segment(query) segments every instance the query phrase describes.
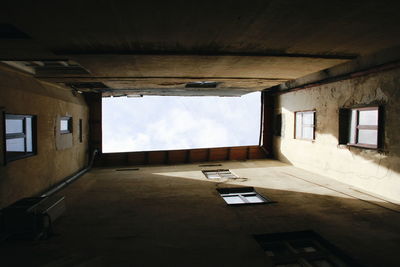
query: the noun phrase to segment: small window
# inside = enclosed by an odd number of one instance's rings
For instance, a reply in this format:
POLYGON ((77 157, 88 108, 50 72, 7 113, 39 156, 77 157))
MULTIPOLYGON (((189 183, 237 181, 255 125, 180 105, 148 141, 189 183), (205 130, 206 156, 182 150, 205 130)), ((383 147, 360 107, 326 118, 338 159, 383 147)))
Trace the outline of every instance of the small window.
POLYGON ((31 115, 23 115, 5 114, 5 126, 6 148, 6 160, 7 162, 34 155, 36 154, 36 140, 35 136, 36 122, 36 117, 31 115))
POLYGON ((295 138, 297 139, 314 140, 315 138, 315 111, 303 111, 301 112, 295 112, 295 138))
POLYGON ((343 144, 368 148, 379 148, 379 140, 380 116, 379 107, 366 107, 360 108, 344 109, 340 110, 340 114, 339 123, 340 123, 339 130, 340 128, 339 139, 340 143, 343 144))
POLYGON ((83 141, 83 124, 82 119, 79 119, 79 142, 82 143, 83 141))
POLYGON ((65 134, 72 133, 72 117, 61 117, 60 120, 60 132, 61 134, 65 134))
POLYGON ((273 127, 273 132, 274 136, 282 136, 282 114, 277 114, 274 116, 273 127))
POLYGON ((355 145, 374 148, 378 148, 378 115, 379 117, 378 107, 373 107, 371 108, 365 108, 351 109, 350 125, 349 134, 349 145, 355 145))
POLYGON ((229 170, 227 169, 219 169, 217 170, 210 170, 202 171, 206 178, 211 179, 220 179, 239 178, 229 170))
POLYGON ((256 235, 254 236, 256 240, 264 250, 267 257, 273 262, 273 266, 324 266, 328 267, 332 266, 361 266, 347 255, 314 232, 312 231, 301 231, 299 232, 275 233, 274 234, 256 235))
POLYGON ((255 191, 253 187, 242 187, 240 188, 221 188, 217 189, 218 192, 228 205, 233 205, 254 204, 259 204, 272 203, 272 201, 261 195, 255 191))

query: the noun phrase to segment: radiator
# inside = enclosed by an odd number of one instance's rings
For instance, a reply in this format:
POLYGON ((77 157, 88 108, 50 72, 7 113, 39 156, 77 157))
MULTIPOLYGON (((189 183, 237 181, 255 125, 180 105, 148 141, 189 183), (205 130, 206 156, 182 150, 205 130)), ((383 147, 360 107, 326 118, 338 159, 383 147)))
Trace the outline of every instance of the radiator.
POLYGON ((9 238, 36 239, 46 238, 52 229, 51 227, 53 222, 59 218, 64 212, 66 208, 65 203, 65 196, 52 196, 50 197, 44 197, 24 198, 7 207, 2 210, 3 224, 3 230, 9 238))

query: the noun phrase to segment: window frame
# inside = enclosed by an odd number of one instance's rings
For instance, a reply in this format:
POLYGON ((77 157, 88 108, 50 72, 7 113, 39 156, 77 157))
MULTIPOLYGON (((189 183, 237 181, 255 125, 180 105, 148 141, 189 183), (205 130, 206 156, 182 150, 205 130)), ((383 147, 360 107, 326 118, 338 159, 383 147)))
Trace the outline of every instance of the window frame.
POLYGON ((23 114, 19 114, 3 113, 3 117, 4 117, 3 121, 4 137, 3 143, 4 149, 4 164, 21 159, 37 155, 37 116, 35 115, 23 114), (12 139, 16 139, 18 138, 24 138, 24 152, 17 152, 21 154, 10 156, 11 151, 7 151, 7 140, 12 139), (13 119, 22 120, 22 133, 15 133, 7 134, 6 123, 7 119, 13 119), (31 118, 31 129, 32 151, 30 152, 27 151, 27 139, 26 118, 31 118))
POLYGON ((206 178, 210 180, 223 179, 231 179, 240 178, 229 169, 217 169, 215 170, 202 170, 202 172, 206 178), (216 178, 210 178, 209 175, 210 172, 214 172, 220 177, 216 178), (231 177, 226 176, 226 177, 223 176, 225 175, 219 174, 224 172, 229 172, 230 176, 231 177))
POLYGON ((316 110, 301 110, 303 111, 298 111, 294 112, 294 139, 300 140, 313 141, 315 140, 315 136, 316 120, 316 110), (301 133, 301 137, 297 137, 297 115, 298 113, 302 114, 302 123, 301 127, 302 131, 301 133), (303 114, 313 114, 313 124, 305 125, 303 123, 303 114), (303 135, 303 128, 306 127, 310 127, 311 125, 313 130, 312 137, 313 138, 304 138, 303 135))
POLYGON ((347 131, 350 132, 354 130, 354 135, 355 143, 350 143, 350 134, 347 138, 347 142, 346 145, 351 146, 358 147, 362 148, 377 149, 381 147, 380 137, 382 132, 382 121, 381 117, 382 109, 380 106, 370 106, 366 107, 358 107, 348 108, 348 114, 349 118, 347 131), (378 112, 377 117, 377 125, 359 125, 359 121, 360 111, 369 111, 371 110, 375 110, 378 112), (359 130, 377 130, 377 136, 376 145, 372 144, 368 144, 360 143, 358 141, 359 134, 359 130), (356 111, 356 117, 355 126, 353 129, 350 120, 353 111, 356 111))
POLYGON ((60 134, 68 134, 72 133, 73 129, 72 124, 73 123, 72 120, 72 116, 62 116, 61 118, 60 116, 59 123, 59 128, 60 126, 59 130, 60 134), (61 130, 61 123, 63 120, 67 120, 68 129, 66 130, 61 130))
POLYGON ((221 197, 227 205, 232 206, 254 205, 277 203, 275 202, 257 192, 254 188, 255 187, 239 187, 237 188, 218 188, 217 190, 221 197), (225 197, 234 197, 236 196, 238 197, 244 202, 240 203, 228 203, 225 199, 225 197), (246 195, 256 196, 258 198, 262 200, 262 202, 251 202, 246 199, 246 195))

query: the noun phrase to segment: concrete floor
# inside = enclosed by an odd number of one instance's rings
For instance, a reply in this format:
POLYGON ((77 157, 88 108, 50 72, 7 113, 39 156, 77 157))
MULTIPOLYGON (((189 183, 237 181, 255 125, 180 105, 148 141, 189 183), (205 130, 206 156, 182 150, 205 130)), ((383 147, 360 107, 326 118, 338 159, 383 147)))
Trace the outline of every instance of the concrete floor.
POLYGON ((270 261, 251 235, 256 234, 306 230, 310 229, 315 231, 365 266, 399 266, 400 232, 400 207, 360 192, 343 184, 273 160, 258 160, 241 162, 224 162, 218 167, 201 167, 193 165, 142 167, 137 171, 118 171, 114 169, 95 169, 61 192, 66 197, 67 211, 54 225, 55 236, 43 241, 11 241, 1 244, 1 266, 212 266, 270 266, 270 261), (258 192, 278 202, 274 204, 233 207, 227 206, 215 189, 237 185, 254 186, 258 192), (233 181, 211 181, 204 178, 201 169, 228 168, 244 179, 233 181))

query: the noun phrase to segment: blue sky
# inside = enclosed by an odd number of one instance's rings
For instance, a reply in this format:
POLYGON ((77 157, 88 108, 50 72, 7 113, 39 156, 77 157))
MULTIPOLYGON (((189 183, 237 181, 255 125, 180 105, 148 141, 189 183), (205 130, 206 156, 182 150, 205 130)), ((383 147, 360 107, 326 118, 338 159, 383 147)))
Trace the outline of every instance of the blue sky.
POLYGON ((239 97, 212 97, 146 96, 139 98, 118 97, 114 98, 103 98, 103 152, 118 152, 141 151, 164 150, 217 147, 251 145, 257 145, 259 141, 260 121, 260 93, 256 92, 239 97))

